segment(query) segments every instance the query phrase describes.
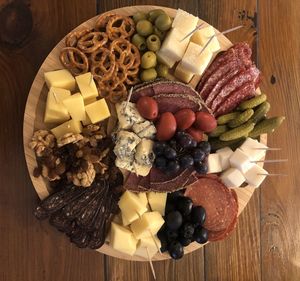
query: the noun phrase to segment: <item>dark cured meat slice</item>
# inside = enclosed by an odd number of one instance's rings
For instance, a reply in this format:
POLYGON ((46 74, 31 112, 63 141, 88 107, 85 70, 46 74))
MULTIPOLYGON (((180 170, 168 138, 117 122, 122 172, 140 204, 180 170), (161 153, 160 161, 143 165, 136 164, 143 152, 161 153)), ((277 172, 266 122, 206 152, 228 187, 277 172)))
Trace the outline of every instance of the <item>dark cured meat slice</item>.
POLYGON ((221 231, 228 228, 228 227, 236 216, 237 214, 237 204, 231 192, 221 181, 211 177, 200 177, 198 181, 191 185, 186 189, 185 195, 191 198, 195 205, 200 205, 204 207, 206 211, 206 220, 204 226, 207 230, 212 231, 221 231))
POLYGON ((235 108, 242 102, 246 100, 255 96, 255 86, 251 83, 247 83, 235 91, 231 93, 231 94, 217 109, 214 113, 215 117, 225 114, 230 112, 235 108))
POLYGON ((256 67, 254 64, 253 66, 244 71, 243 71, 239 73, 234 77, 223 87, 219 93, 212 102, 206 104, 211 108, 211 110, 214 112, 230 94, 240 87, 246 83, 256 81, 260 73, 260 72, 256 67))
POLYGON ((124 184, 124 189, 129 190, 133 192, 144 192, 148 190, 141 186, 139 184, 142 179, 142 177, 137 175, 134 173, 130 173, 127 178, 124 184))

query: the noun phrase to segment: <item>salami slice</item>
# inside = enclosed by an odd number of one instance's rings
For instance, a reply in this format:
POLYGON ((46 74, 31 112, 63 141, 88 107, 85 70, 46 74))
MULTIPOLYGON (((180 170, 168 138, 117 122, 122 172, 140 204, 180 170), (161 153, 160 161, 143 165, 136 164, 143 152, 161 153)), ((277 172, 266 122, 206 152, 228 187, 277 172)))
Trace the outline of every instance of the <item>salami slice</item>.
POLYGON ((148 190, 139 184, 141 183, 142 177, 137 175, 134 173, 130 173, 127 178, 124 184, 124 189, 126 189, 135 192, 144 192, 148 190))

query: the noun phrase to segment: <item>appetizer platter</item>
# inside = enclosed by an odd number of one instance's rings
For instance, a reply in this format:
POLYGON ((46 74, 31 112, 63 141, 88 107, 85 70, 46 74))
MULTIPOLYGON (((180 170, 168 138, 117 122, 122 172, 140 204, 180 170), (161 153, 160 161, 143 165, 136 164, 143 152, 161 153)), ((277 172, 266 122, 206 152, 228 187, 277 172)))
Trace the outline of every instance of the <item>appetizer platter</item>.
POLYGON ((263 167, 266 152, 273 149, 267 146, 267 134, 272 133, 283 121, 285 117, 271 117, 267 115, 270 108, 266 94, 259 91, 261 74, 251 58, 251 49, 246 42, 231 42, 223 35, 229 32, 238 32, 239 26, 221 33, 197 17, 182 10, 153 6, 133 6, 107 12, 89 20, 70 32, 50 53, 41 67, 34 81, 28 97, 25 111, 23 136, 26 161, 33 185, 41 200, 34 212, 37 219, 48 219, 49 223, 67 236, 77 247, 94 249, 111 256, 139 261, 178 259, 208 243, 226 239, 235 228, 239 216, 254 192, 269 174, 263 167))

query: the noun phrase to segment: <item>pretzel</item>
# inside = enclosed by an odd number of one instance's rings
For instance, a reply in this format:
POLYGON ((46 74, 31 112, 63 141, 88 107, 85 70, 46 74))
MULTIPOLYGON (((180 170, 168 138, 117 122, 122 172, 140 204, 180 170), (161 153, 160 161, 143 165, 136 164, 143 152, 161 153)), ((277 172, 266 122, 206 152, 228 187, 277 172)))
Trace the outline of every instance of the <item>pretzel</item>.
POLYGON ((77 46, 82 52, 87 53, 92 53, 104 45, 108 42, 108 37, 106 33, 102 32, 91 32, 82 36, 78 41, 77 46))
POLYGON ((61 50, 60 56, 60 60, 64 67, 66 67, 74 76, 76 75, 83 74, 87 72, 89 68, 89 65, 88 60, 85 54, 78 49, 73 47, 66 47, 61 50))
POLYGON ((119 83, 116 88, 112 89, 110 92, 109 99, 112 103, 117 103, 126 100, 127 95, 127 91, 126 87, 124 83, 119 83))
POLYGON ((107 23, 106 27, 106 31, 108 35, 110 40, 114 40, 118 38, 128 38, 132 36, 135 31, 135 26, 134 22, 130 17, 118 15, 113 15, 115 16, 110 16, 110 18, 107 23))
POLYGON ((110 50, 109 50, 105 48, 99 48, 98 50, 92 53, 90 58, 91 66, 91 72, 95 78, 95 76, 97 76, 105 80, 106 79, 110 77, 114 73, 116 61, 115 63, 115 57, 110 50))
POLYGON ((66 37, 65 42, 66 47, 76 47, 77 45, 78 40, 83 36, 91 32, 91 29, 82 29, 84 30, 77 31, 73 31, 69 33, 66 37))
POLYGON ((127 70, 125 66, 121 64, 116 64, 115 69, 112 75, 112 79, 118 82, 116 82, 117 84, 122 83, 126 80, 127 74, 127 70))
POLYGON ((95 25, 95 28, 97 31, 106 32, 106 26, 111 17, 115 15, 116 14, 110 13, 106 13, 101 15, 97 18, 95 25))
POLYGON ((128 85, 134 85, 138 83, 139 81, 138 75, 139 69, 138 67, 134 68, 128 68, 127 71, 127 76, 125 82, 128 85))

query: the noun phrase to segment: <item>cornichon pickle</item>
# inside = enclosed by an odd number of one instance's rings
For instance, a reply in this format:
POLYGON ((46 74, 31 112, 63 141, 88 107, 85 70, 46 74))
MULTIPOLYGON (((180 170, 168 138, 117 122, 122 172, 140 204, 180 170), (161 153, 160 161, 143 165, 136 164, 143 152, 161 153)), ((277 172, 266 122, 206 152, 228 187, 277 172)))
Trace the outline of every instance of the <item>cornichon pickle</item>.
POLYGON ((232 120, 228 123, 228 125, 230 128, 234 128, 239 126, 245 123, 253 116, 254 112, 254 110, 252 109, 248 109, 238 115, 238 117, 232 120))
POLYGON ((240 113, 238 112, 231 112, 233 113, 229 113, 218 117, 217 120, 217 124, 219 125, 223 125, 234 119, 238 117, 240 113))
POLYGON ((255 97, 245 101, 241 103, 237 108, 243 110, 253 108, 257 106, 266 101, 267 97, 265 94, 262 94, 255 97))
POLYGON ((221 125, 217 126, 210 134, 209 132, 209 137, 219 137, 219 136, 227 131, 227 126, 225 125, 221 125))
POLYGON ((270 103, 266 101, 264 102, 258 106, 254 112, 254 113, 250 120, 251 122, 256 123, 260 122, 264 117, 270 109, 270 103))
POLYGON ((262 134, 269 133, 273 132, 277 127, 279 127, 285 118, 286 117, 283 116, 279 117, 275 117, 263 120, 256 125, 249 135, 251 138, 255 138, 262 134))
POLYGON ((247 122, 247 123, 235 128, 228 131, 220 135, 220 140, 224 141, 228 141, 240 138, 240 137, 247 136, 253 129, 255 124, 253 123, 247 122))
POLYGON ((219 149, 226 147, 229 147, 234 150, 242 144, 246 138, 244 137, 241 138, 229 141, 222 141, 216 138, 214 139, 210 139, 209 142, 211 146, 211 150, 214 152, 219 149))

